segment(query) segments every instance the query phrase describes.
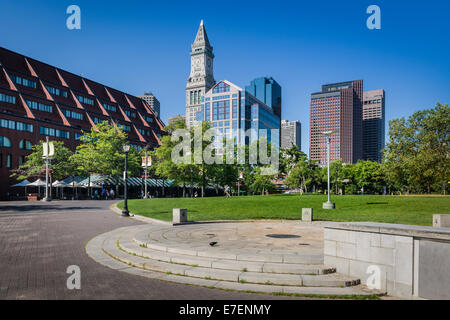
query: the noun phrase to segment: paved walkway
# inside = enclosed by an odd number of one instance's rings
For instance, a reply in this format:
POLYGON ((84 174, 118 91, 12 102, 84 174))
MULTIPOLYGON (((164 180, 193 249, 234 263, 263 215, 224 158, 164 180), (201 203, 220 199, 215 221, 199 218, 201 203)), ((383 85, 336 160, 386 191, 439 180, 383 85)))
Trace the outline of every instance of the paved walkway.
POLYGON ((0 202, 0 299, 190 299, 286 299, 290 297, 282 297, 234 292, 191 286, 144 278, 110 269, 97 263, 88 257, 85 251, 85 244, 94 237, 102 233, 121 227, 142 224, 132 219, 123 218, 107 209, 112 201, 54 201, 50 203, 34 202, 0 202), (69 265, 78 265, 81 270, 81 290, 69 290, 66 286, 68 275, 66 270, 69 265))

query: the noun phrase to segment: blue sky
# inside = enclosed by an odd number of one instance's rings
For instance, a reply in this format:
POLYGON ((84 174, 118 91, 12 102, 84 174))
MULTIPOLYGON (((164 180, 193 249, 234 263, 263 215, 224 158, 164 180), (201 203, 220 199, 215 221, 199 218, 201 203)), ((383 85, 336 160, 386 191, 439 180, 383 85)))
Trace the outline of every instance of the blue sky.
POLYGON ((226 79, 242 87, 258 76, 272 76, 281 84, 283 92, 283 119, 302 121, 302 150, 309 153, 309 102, 311 93, 319 91, 322 84, 363 78, 365 90, 382 88, 386 90, 386 120, 410 115, 416 110, 433 107, 436 102, 448 103, 450 99, 450 25, 447 21, 450 14, 450 0, 412 1, 382 1, 378 0, 340 1, 240 1, 173 1, 40 1, 2 0, 0 7, 0 46, 10 49, 129 93, 138 95, 151 90, 161 102, 161 117, 165 121, 171 116, 184 113, 185 96, 184 89, 189 72, 189 51, 200 21, 204 19, 207 32, 216 56, 214 73, 216 80, 226 79), (73 3, 81 6, 82 30, 67 30, 66 25, 66 8, 73 3), (369 30, 366 26, 366 8, 373 3, 381 8, 381 30, 369 30))

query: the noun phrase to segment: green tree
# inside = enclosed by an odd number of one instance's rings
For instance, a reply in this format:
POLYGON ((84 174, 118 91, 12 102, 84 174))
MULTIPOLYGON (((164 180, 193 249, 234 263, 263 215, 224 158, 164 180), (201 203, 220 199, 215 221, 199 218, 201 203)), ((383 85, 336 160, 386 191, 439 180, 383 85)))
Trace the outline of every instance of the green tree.
MULTIPOLYGON (((45 161, 43 157, 43 141, 40 141, 40 143, 32 146, 32 153, 25 157, 25 162, 16 169, 12 171, 11 177, 15 177, 18 180, 22 180, 33 177, 34 178, 40 178, 45 177, 45 172, 41 170, 45 168, 45 161)), ((62 179, 72 174, 73 170, 73 167, 70 161, 70 157, 72 156, 72 151, 66 147, 62 141, 51 141, 54 145, 55 153, 50 162, 52 170, 50 174, 53 179, 62 179)))
POLYGON ((383 165, 385 169, 388 188, 404 192, 425 192, 440 191, 446 194, 448 187, 448 182, 450 178, 450 132, 449 128, 450 118, 450 110, 448 106, 437 103, 433 109, 424 110, 416 112, 406 120, 403 118, 391 120, 389 124, 389 140, 384 151, 383 165))
MULTIPOLYGON (((124 169, 124 162, 125 154, 123 150, 123 145, 129 144, 126 133, 120 128, 114 124, 112 124, 107 121, 103 121, 94 127, 88 132, 84 132, 80 139, 82 143, 77 147, 75 152, 71 158, 71 162, 76 164, 76 169, 79 173, 88 175, 90 184, 90 175, 94 173, 110 176, 116 178, 121 177, 124 169)), ((140 168, 141 153, 134 148, 130 148, 128 155, 128 161, 127 170, 130 175, 134 175, 138 173, 140 168)), ((89 187, 89 195, 90 193, 90 185, 89 187)))
POLYGON ((342 188, 343 184, 344 176, 344 171, 343 167, 342 159, 340 159, 330 163, 330 184, 333 185, 334 183, 335 194, 339 194, 339 189, 342 188))
POLYGON ((354 167, 354 179, 357 184, 358 188, 364 190, 364 193, 369 193, 374 194, 383 192, 383 188, 385 184, 384 172, 381 165, 377 162, 371 161, 363 161, 359 160, 354 167))

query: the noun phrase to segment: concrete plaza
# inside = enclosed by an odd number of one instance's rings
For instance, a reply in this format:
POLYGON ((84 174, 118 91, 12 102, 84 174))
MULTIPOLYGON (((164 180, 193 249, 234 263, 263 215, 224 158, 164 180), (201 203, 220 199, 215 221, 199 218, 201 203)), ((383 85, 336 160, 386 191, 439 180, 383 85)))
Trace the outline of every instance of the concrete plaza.
POLYGON ((0 202, 0 299, 190 299, 294 299, 290 297, 281 297, 219 290, 181 284, 141 277, 108 268, 94 261, 86 254, 85 245, 89 240, 98 235, 120 227, 143 225, 141 222, 119 216, 109 210, 110 201, 54 201, 50 203, 34 202, 0 202), (69 290, 66 286, 67 278, 71 275, 66 272, 68 265, 78 265, 81 271, 81 290, 69 290))

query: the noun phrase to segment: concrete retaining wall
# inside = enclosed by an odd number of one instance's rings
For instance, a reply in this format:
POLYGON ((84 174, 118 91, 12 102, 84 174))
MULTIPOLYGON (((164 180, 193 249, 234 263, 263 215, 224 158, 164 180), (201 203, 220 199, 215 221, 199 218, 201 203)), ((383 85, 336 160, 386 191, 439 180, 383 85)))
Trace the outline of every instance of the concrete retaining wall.
POLYGON ((379 270, 380 288, 391 295, 405 298, 450 299, 450 229, 403 225, 376 223, 330 223, 325 226, 324 233, 324 264, 336 267, 337 272, 351 276, 359 277, 364 285, 375 279, 376 274, 379 270))

